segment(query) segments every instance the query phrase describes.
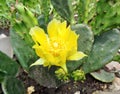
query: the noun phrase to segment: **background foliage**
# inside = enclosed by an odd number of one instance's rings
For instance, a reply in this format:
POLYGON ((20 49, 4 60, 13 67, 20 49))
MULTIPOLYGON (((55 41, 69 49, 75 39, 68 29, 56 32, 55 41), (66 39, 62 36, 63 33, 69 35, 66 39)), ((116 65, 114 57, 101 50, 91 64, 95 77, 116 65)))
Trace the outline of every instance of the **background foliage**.
MULTIPOLYGON (((114 78, 114 73, 108 75, 110 76, 104 76, 109 74, 103 71, 100 72, 106 75, 103 75, 96 73, 92 73, 92 72, 100 69, 106 64, 110 62, 116 54, 118 50, 120 47, 120 33, 119 29, 120 23, 120 1, 118 0, 1 0, 0 3, 0 27, 3 28, 9 28, 10 30, 11 41, 14 52, 17 57, 20 64, 19 64, 0 52, 0 81, 2 85, 3 90, 5 94, 12 94, 17 91, 15 91, 11 92, 13 87, 16 90, 18 90, 17 94, 24 94, 25 92, 24 87, 21 81, 20 81, 16 78, 16 74, 20 71, 17 70, 20 66, 33 78, 41 85, 49 87, 57 87, 66 82, 59 81, 56 77, 54 73, 55 68, 53 66, 48 73, 48 69, 41 66, 35 66, 31 68, 29 67, 33 62, 37 60, 38 57, 36 56, 34 51, 32 48, 33 42, 31 38, 28 33, 29 33, 30 28, 36 26, 36 25, 42 27, 46 32, 46 28, 49 21, 54 18, 58 19, 62 21, 67 20, 68 25, 71 25, 71 28, 79 34, 80 34, 80 39, 78 39, 78 50, 80 50, 87 54, 89 56, 79 61, 77 61, 67 62, 67 66, 70 74, 71 73, 76 69, 80 69, 84 70, 85 74, 90 73, 96 78, 100 80, 105 82, 112 81, 114 78), (17 83, 21 83, 21 88, 18 88, 17 83), (10 88, 8 87, 12 84, 15 84, 10 88), (22 89, 22 93, 18 92, 22 89), (13 67, 14 65, 14 71, 13 69, 12 71, 13 67), (48 79, 49 77, 49 81, 47 81, 48 79), (44 82, 43 80, 44 77, 44 82)), ((78 77, 71 76, 73 77, 72 79, 77 78, 78 77)), ((73 72, 76 73, 78 72, 73 72)))

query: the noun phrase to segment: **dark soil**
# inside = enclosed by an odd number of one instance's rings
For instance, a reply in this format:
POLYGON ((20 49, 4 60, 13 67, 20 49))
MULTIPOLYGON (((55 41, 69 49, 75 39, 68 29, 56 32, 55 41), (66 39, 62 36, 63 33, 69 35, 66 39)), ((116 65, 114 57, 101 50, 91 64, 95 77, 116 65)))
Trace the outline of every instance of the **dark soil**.
POLYGON ((34 86, 35 88, 35 92, 31 94, 73 94, 77 91, 80 91, 80 94, 92 94, 94 91, 99 90, 103 90, 108 88, 111 83, 104 83, 100 82, 92 77, 92 76, 88 74, 87 76, 86 74, 86 80, 83 82, 70 82, 67 84, 63 85, 60 87, 56 89, 54 88, 49 88, 41 86, 34 81, 34 80, 29 77, 27 73, 26 74, 23 70, 19 73, 18 80, 19 78, 22 82, 23 81, 24 84, 26 89, 26 91, 29 86, 34 86))
POLYGON ((0 28, 0 34, 6 34, 4 35, 9 36, 9 29, 7 28, 2 29, 4 28, 0 28))
MULTIPOLYGON (((104 90, 108 88, 111 83, 103 83, 95 79, 90 75, 88 75, 90 74, 86 75, 86 80, 83 82, 70 82, 64 85, 63 85, 60 87, 56 89, 57 88, 49 88, 41 86, 28 76, 28 74, 22 70, 20 70, 20 72, 18 76, 16 77, 23 82, 26 90, 27 92, 27 88, 30 86, 34 86, 35 88, 35 92, 31 94, 73 94, 77 91, 80 91, 80 94, 92 94, 94 91, 99 90, 104 90)), ((2 91, 1 87, 0 90, 0 94, 3 94, 2 91)))

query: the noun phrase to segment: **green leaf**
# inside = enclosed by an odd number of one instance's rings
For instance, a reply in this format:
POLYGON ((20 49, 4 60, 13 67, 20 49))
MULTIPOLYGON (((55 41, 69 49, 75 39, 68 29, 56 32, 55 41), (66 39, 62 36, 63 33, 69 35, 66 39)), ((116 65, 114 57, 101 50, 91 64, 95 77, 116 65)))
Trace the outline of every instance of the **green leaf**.
POLYGON ((39 24, 38 23, 37 18, 35 18, 34 14, 26 7, 21 4, 17 4, 16 7, 17 13, 17 17, 14 19, 15 21, 12 28, 11 28, 10 32, 11 40, 14 52, 15 52, 15 54, 17 57, 22 67, 27 71, 29 70, 29 66, 38 59, 37 58, 37 57, 33 49, 32 50, 33 41, 30 35, 29 34, 30 28, 35 26, 39 24))
POLYGON ((55 88, 61 85, 62 84, 64 84, 58 80, 57 79, 54 72, 55 70, 55 68, 51 67, 49 70, 47 67, 39 66, 33 66, 32 68, 31 66, 29 73, 32 78, 36 80, 36 82, 43 86, 50 88, 55 88))
POLYGON ((22 5, 18 4, 16 6, 18 13, 18 18, 19 16, 21 20, 22 19, 25 23, 25 24, 27 27, 28 28, 32 27, 36 25, 38 25, 38 24, 37 20, 32 12, 26 7, 22 5))
MULTIPOLYGON (((82 51, 83 52, 87 55, 89 55, 90 52, 93 44, 94 39, 93 34, 89 27, 83 24, 77 24, 73 26, 72 25, 72 30, 74 30, 78 35, 79 33, 78 44, 78 51, 82 51)), ((67 66, 70 72, 71 71, 72 71, 79 67, 80 67, 81 64, 85 62, 85 61, 83 58, 82 60, 76 61, 69 61, 67 62, 67 66)))
POLYGON ((25 90, 24 86, 22 82, 16 78, 12 77, 6 77, 2 83, 2 89, 4 93, 5 94, 26 94, 25 91, 25 90))
POLYGON ((113 0, 100 0, 97 2, 96 9, 96 14, 93 19, 90 23, 91 27, 92 25, 92 29, 95 35, 96 34, 100 34, 106 31, 111 30, 111 29, 120 27, 120 20, 119 22, 120 18, 120 1, 118 0, 119 1, 113 0))
POLYGON ((9 57, 1 52, 0 53, 0 79, 3 79, 5 75, 7 75, 16 76, 16 75, 18 71, 19 67, 18 63, 9 58, 9 57))
POLYGON ((46 23, 45 18, 45 16, 44 15, 40 15, 38 18, 38 23, 41 28, 43 28, 46 33, 47 33, 47 27, 46 27, 48 23, 46 23))
POLYGON ((28 71, 29 70, 29 66, 38 59, 37 58, 37 57, 34 50, 33 50, 31 45, 32 43, 25 41, 24 38, 21 37, 15 30, 11 29, 10 31, 11 39, 12 46, 15 53, 17 57, 20 62, 21 66, 28 71))
POLYGON ((119 30, 115 29, 113 30, 111 30, 100 35, 101 36, 96 36, 95 39, 95 41, 91 52, 89 56, 88 57, 87 62, 83 64, 83 70, 86 72, 84 73, 89 73, 93 71, 97 70, 101 68, 106 64, 110 62, 108 61, 111 61, 113 57, 117 52, 120 46, 120 34, 119 30))
POLYGON ((73 16, 71 6, 71 2, 72 4, 71 0, 51 0, 51 2, 53 6, 60 16, 64 18, 66 20, 71 23, 73 19, 73 16))
POLYGON ((92 20, 96 13, 95 14, 96 10, 96 5, 97 1, 95 0, 77 0, 79 1, 76 6, 77 6, 78 16, 78 22, 81 23, 90 24, 88 23, 92 20))
POLYGON ((2 71, 0 71, 0 83, 3 81, 6 75, 6 73, 2 71))
POLYGON ((10 14, 10 9, 8 5, 7 6, 7 1, 5 0, 0 0, 0 17, 4 17, 4 18, 9 20, 10 19, 9 12, 10 14), (2 15, 1 16, 1 14, 2 14, 2 15))
POLYGON ((95 72, 90 73, 94 78, 100 81, 105 82, 112 82, 113 81, 115 77, 114 73, 111 73, 103 70, 99 70, 101 71, 95 72))
POLYGON ((45 21, 45 23, 48 23, 49 22, 49 18, 51 14, 52 13, 50 13, 52 9, 51 8, 50 1, 52 0, 40 0, 40 4, 39 2, 41 9, 41 14, 44 15, 45 21))

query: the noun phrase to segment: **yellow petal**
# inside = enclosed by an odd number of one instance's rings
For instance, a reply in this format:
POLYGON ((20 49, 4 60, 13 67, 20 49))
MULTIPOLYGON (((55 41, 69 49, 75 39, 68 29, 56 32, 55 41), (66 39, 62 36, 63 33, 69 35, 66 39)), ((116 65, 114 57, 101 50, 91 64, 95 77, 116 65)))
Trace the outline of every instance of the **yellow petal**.
POLYGON ((34 63, 29 66, 31 67, 37 65, 43 65, 45 61, 43 58, 38 59, 35 63, 34 63))
POLYGON ((53 19, 48 25, 47 29, 49 37, 52 38, 53 37, 57 37, 58 35, 58 31, 57 31, 59 27, 59 23, 61 22, 57 21, 59 20, 53 19))
POLYGON ((48 38, 43 29, 40 28, 36 26, 32 28, 31 27, 30 33, 29 33, 32 37, 35 42, 35 43, 39 43, 40 45, 44 45, 45 46, 48 41, 48 38))
POLYGON ((50 53, 46 54, 46 56, 47 62, 48 60, 50 65, 60 66, 59 61, 60 63, 60 59, 58 57, 54 57, 51 53, 50 53))
POLYGON ((65 38, 66 42, 66 45, 68 50, 71 49, 69 50, 73 50, 73 48, 77 50, 77 40, 79 36, 79 35, 76 34, 75 31, 72 31, 69 26, 67 29, 68 34, 67 32, 66 39, 65 38))
POLYGON ((35 45, 32 47, 34 48, 37 55, 42 58, 44 57, 44 50, 41 46, 35 45))
POLYGON ((82 52, 78 51, 80 52, 77 52, 74 54, 68 57, 67 60, 79 60, 86 56, 88 56, 82 52))
POLYGON ((58 33, 60 37, 65 35, 66 33, 67 26, 67 22, 65 21, 61 23, 59 23, 58 32, 58 33))
POLYGON ((51 56, 53 55, 47 54, 46 55, 46 59, 45 57, 46 61, 44 64, 44 67, 48 66, 50 69, 50 66, 55 65, 55 66, 59 66, 61 65, 57 62, 61 61, 56 57, 51 56))

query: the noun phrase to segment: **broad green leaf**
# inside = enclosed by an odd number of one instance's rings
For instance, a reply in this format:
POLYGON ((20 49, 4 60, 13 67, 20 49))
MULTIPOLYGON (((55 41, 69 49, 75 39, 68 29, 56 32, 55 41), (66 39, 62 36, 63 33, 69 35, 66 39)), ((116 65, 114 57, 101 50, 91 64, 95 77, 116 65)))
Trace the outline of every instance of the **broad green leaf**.
POLYGON ((24 86, 22 82, 16 78, 12 77, 6 77, 2 83, 2 89, 4 93, 5 94, 26 94, 25 91, 25 90, 24 86))
POLYGON ((0 79, 1 79, 5 78, 3 77, 7 75, 16 76, 16 75, 18 71, 19 67, 18 63, 14 61, 6 55, 1 52, 0 53, 0 79))
POLYGON ((83 64, 83 67, 82 67, 85 72, 85 73, 89 73, 93 71, 97 70, 101 68, 106 64, 110 62, 108 61, 111 61, 114 56, 117 52, 120 46, 120 34, 119 30, 115 29, 113 30, 111 30, 100 35, 101 36, 97 36, 96 35, 95 40, 92 50, 89 55, 86 63, 83 64))
POLYGON ((64 18, 66 20, 71 23, 73 19, 73 15, 71 7, 71 2, 72 4, 71 0, 51 0, 51 2, 53 6, 60 16, 64 18))
POLYGON ((7 74, 3 71, 0 71, 0 83, 3 81, 6 75, 7 74))
POLYGON ((38 23, 41 28, 43 28, 46 33, 47 33, 47 27, 46 27, 48 23, 46 23, 45 16, 44 15, 40 15, 38 18, 38 23))

